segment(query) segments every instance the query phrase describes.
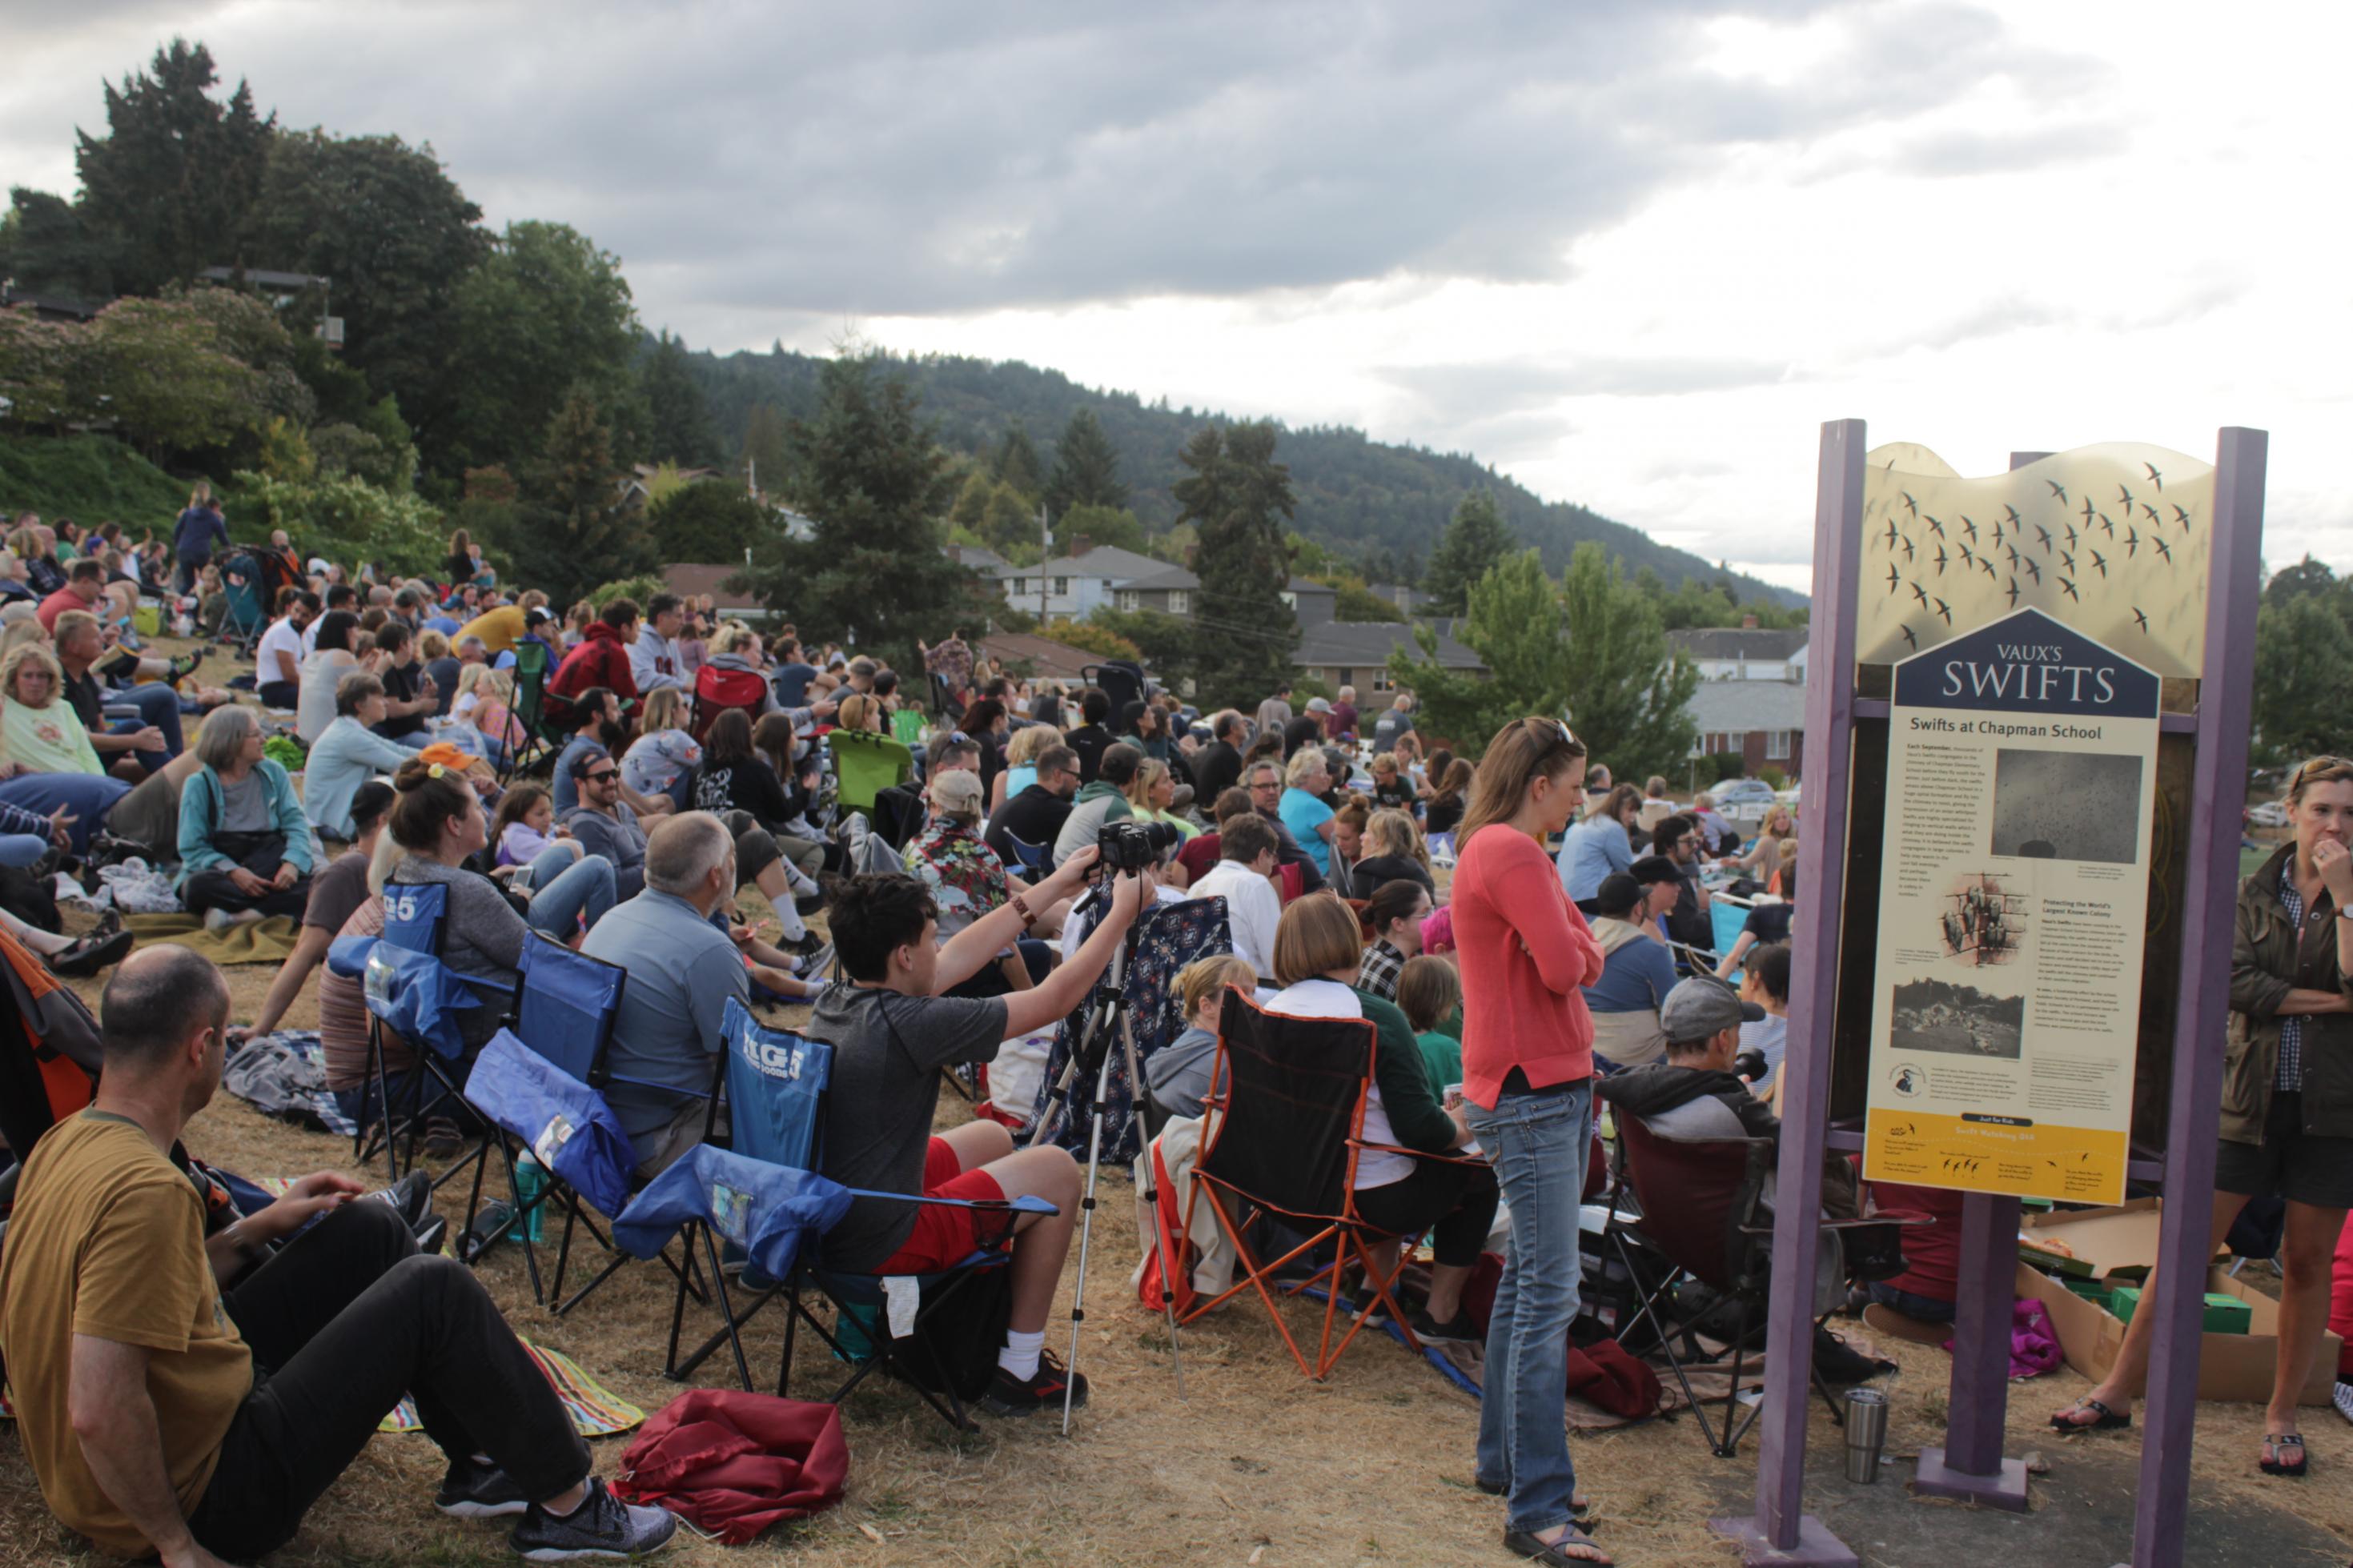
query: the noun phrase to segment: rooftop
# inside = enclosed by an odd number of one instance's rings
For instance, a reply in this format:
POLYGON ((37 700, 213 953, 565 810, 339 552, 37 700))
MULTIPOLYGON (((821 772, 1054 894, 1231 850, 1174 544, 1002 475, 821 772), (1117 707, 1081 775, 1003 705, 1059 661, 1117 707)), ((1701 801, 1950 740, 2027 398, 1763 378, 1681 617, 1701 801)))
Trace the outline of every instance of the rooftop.
POLYGON ((1755 628, 1691 628, 1668 632, 1669 645, 1696 659, 1722 660, 1743 659, 1764 661, 1784 660, 1807 645, 1810 634, 1807 627, 1782 629, 1755 628))
POLYGON ((1028 567, 1006 565, 994 569, 998 576, 1074 576, 1103 577, 1119 581, 1166 570, 1168 563, 1114 546, 1097 546, 1082 556, 1061 556, 1028 567))
POLYGON ((978 639, 975 651, 1009 665, 1027 665, 1035 675, 1059 679, 1081 680, 1084 668, 1104 662, 1103 656, 1043 637, 1030 634, 998 632, 978 639))
MULTIPOLYGON (((1393 649, 1404 647, 1411 658, 1419 656, 1412 626, 1400 622, 1335 622, 1320 624, 1304 629, 1293 658, 1294 664, 1320 667, 1359 668, 1385 664, 1393 649)), ((1479 655, 1442 631, 1438 634, 1436 655, 1441 668, 1479 669, 1485 668, 1479 655)))
POLYGON ((1798 683, 1768 680, 1701 682, 1685 709, 1701 732, 1741 733, 1754 731, 1800 730, 1804 729, 1805 688, 1798 683))

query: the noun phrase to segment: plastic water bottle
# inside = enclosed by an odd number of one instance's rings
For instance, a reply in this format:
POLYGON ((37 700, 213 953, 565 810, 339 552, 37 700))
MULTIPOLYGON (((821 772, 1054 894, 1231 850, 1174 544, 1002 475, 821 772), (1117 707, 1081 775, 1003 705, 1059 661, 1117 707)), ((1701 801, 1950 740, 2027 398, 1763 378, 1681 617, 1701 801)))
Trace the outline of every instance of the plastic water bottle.
POLYGON ((514 1169, 516 1215, 507 1230, 507 1239, 536 1243, 542 1240, 543 1203, 534 1201, 547 1189, 547 1173, 529 1152, 518 1155, 514 1169))

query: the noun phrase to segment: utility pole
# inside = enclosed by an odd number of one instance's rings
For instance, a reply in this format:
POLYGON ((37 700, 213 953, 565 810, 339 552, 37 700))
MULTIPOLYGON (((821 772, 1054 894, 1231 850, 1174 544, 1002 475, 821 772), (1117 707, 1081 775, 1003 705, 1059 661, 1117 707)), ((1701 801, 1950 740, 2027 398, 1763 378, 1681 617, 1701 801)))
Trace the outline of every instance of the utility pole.
POLYGON ((1046 507, 1041 503, 1039 513, 1041 545, 1041 574, 1039 580, 1040 605, 1039 619, 1042 629, 1048 618, 1048 593, 1050 582, 1044 569, 1052 560, 1050 531, 1046 507))

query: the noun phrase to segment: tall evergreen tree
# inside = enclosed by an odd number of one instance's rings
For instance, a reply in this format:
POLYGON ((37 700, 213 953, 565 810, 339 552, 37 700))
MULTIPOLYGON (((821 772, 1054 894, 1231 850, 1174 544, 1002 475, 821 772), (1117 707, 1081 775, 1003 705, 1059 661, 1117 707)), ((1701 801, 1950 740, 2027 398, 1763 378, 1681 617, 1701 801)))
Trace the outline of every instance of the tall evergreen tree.
POLYGON ((771 404, 755 403, 747 414, 742 448, 747 477, 764 491, 774 495, 786 490, 790 454, 787 422, 771 404))
POLYGON ((707 402, 682 342, 663 331, 638 364, 640 387, 649 409, 649 450, 656 462, 673 462, 684 467, 714 466, 719 460, 719 440, 707 402))
POLYGON ((1093 411, 1082 407, 1072 415, 1056 447, 1054 465, 1047 479, 1044 498, 1050 516, 1058 521, 1073 507, 1085 506, 1121 510, 1127 507, 1130 488, 1120 478, 1118 456, 1093 411))
POLYGON ((244 264, 239 243, 262 181, 276 118, 258 116, 249 87, 242 80, 224 104, 209 95, 220 79, 208 48, 176 38, 155 52, 149 71, 104 89, 109 133, 101 138, 77 132, 81 216, 90 234, 109 247, 112 289, 123 293, 153 293, 171 282, 187 282, 206 266, 244 264))
POLYGON ((634 397, 631 361, 639 336, 632 299, 617 257, 599 249, 588 237, 563 224, 529 221, 510 224, 491 254, 466 276, 457 293, 459 331, 465 348, 457 417, 438 442, 423 443, 428 463, 445 474, 470 466, 512 462, 537 450, 551 421, 573 389, 586 391, 607 419, 634 397))
POLYGON ((779 537, 756 547, 749 581, 765 604, 794 618, 804 634, 843 640, 904 668, 915 668, 915 640, 938 638, 967 607, 971 574, 944 553, 942 517, 951 496, 945 460, 909 381, 871 355, 845 355, 823 366, 818 412, 790 426, 796 505, 817 521, 814 539, 806 542, 779 537))
POLYGON ((653 569, 658 563, 643 519, 619 511, 608 433, 597 403, 585 389, 574 389, 549 420, 533 487, 535 505, 518 509, 515 531, 496 543, 513 563, 517 580, 544 588, 558 605, 568 604, 601 584, 653 569))
POLYGON ((1204 696, 1215 703, 1254 706, 1288 676, 1299 633, 1295 615, 1282 598, 1291 568, 1283 531, 1296 506, 1287 468, 1272 460, 1277 435, 1271 422, 1199 430, 1178 455, 1188 474, 1171 488, 1180 509, 1178 522, 1197 524, 1200 538, 1194 568, 1201 583, 1196 614, 1198 645, 1195 666, 1204 696))
POLYGON ((1465 615, 1469 589, 1517 548, 1518 542, 1504 518, 1493 492, 1483 489, 1466 494, 1443 531, 1425 574, 1422 586, 1432 597, 1430 612, 1442 616, 1465 615))
POLYGON ((1009 426, 999 444, 995 460, 996 476, 1025 496, 1038 496, 1043 488, 1045 469, 1036 447, 1022 421, 1017 417, 1009 426))

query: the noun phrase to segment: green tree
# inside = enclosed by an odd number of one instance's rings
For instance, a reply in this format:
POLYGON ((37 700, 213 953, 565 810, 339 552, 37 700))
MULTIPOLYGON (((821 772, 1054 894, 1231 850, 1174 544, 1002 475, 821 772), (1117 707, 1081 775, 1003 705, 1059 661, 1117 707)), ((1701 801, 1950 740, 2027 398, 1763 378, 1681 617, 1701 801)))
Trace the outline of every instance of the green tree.
POLYGON ((244 258, 239 243, 263 178, 276 117, 258 117, 250 89, 242 80, 224 103, 210 95, 220 79, 208 48, 176 38, 155 51, 149 71, 104 88, 109 132, 102 138, 78 132, 76 161, 81 189, 79 208, 88 235, 104 248, 112 289, 145 295, 174 282, 187 282, 207 266, 239 264, 244 258))
POLYGON ((0 419, 19 426, 55 428, 86 417, 90 411, 83 400, 89 384, 93 334, 80 323, 42 321, 28 305, 0 310, 0 419))
POLYGON ((1039 528, 1032 501, 1008 483, 997 480, 989 487, 977 531, 985 543, 1002 553, 1022 548, 1038 548, 1039 528))
POLYGON ((540 451, 553 419, 576 393, 599 410, 617 409, 629 387, 638 329, 630 292, 617 258, 566 225, 520 221, 509 226, 488 257, 465 278, 457 291, 459 355, 457 416, 453 427, 425 444, 427 461, 436 471, 452 475, 463 467, 522 461, 540 451))
POLYGON ((1174 686, 1195 676, 1196 635, 1194 627, 1183 619, 1157 610, 1121 611, 1107 605, 1097 607, 1087 618, 1133 646, 1147 669, 1163 683, 1174 686))
POLYGON ((1482 489, 1465 495, 1443 531, 1424 575, 1423 588, 1433 596, 1429 612, 1442 616, 1466 614, 1469 589, 1517 547, 1518 542, 1504 518, 1493 492, 1482 489))
POLYGON ((2258 614, 2252 720, 2254 756, 2263 765, 2284 765, 2315 754, 2341 754, 2353 741, 2353 721, 2345 718, 2343 694, 2353 688, 2353 625, 2348 625, 2345 587, 2324 564, 2307 560, 2277 574, 2267 587, 2258 614))
POLYGON ((1296 618, 1282 598, 1291 568, 1282 530, 1296 506, 1287 468, 1273 461, 1277 433, 1271 423, 1203 427, 1180 451, 1179 461, 1189 473, 1171 488, 1180 509, 1178 522, 1197 524, 1199 531, 1196 670, 1205 701, 1231 705, 1256 704, 1287 677, 1299 634, 1296 618))
POLYGON ((664 331, 643 356, 639 367, 639 385, 650 411, 649 450, 655 460, 690 467, 715 466, 720 460, 718 431, 683 342, 664 331))
POLYGON ((997 447, 994 461, 996 476, 1024 496, 1033 497, 1039 494, 1043 486, 1045 470, 1038 451, 1022 421, 1017 418, 1008 427, 997 447))
POLYGON ((446 540, 438 513, 417 496, 389 492, 353 475, 274 476, 248 470, 236 474, 241 510, 259 510, 268 528, 286 528, 299 552, 325 553, 341 560, 373 562, 403 573, 428 572, 441 554, 446 540))
POLYGON ((438 450, 457 407, 468 351, 457 304, 460 285, 492 248, 478 206, 465 196, 429 146, 411 147, 396 135, 339 138, 316 129, 275 136, 248 226, 247 251, 256 266, 326 277, 332 280, 324 298, 306 300, 312 308, 326 307, 345 322, 342 362, 365 375, 378 395, 395 396, 418 438, 438 450))
POLYGON ((1083 407, 1072 414, 1057 445, 1054 463, 1045 486, 1045 500, 1050 516, 1058 521, 1071 509, 1082 506, 1120 511, 1127 507, 1130 490, 1120 476, 1118 454, 1092 410, 1083 407))
POLYGON ((1096 618, 1084 621, 1058 618, 1049 621, 1040 628, 1039 635, 1068 646, 1093 653, 1104 659, 1142 660, 1142 651, 1136 645, 1096 618))
POLYGON ((1699 681, 1696 669, 1684 654, 1670 651, 1663 626, 1652 606, 1624 578, 1620 566, 1596 542, 1579 544, 1562 582, 1562 597, 1570 647, 1566 711, 1591 753, 1622 777, 1666 773, 1688 756, 1695 732, 1687 708, 1699 681))
POLYGON ((747 496, 738 485, 725 480, 710 479, 686 484, 648 508, 646 521, 661 563, 742 563, 745 551, 778 529, 772 513, 747 496))
POLYGON ((1054 526, 1053 538, 1058 553, 1068 552, 1082 534, 1088 540, 1090 548, 1116 547, 1143 554, 1148 542, 1144 527, 1134 512, 1124 508, 1087 503, 1074 506, 1060 514, 1054 526))
POLYGON ((849 641, 905 668, 916 668, 914 642, 938 637, 966 605, 972 574, 944 553, 941 514, 947 502, 946 461, 909 380, 873 354, 839 355, 823 367, 814 416, 790 426, 797 506, 817 522, 813 540, 778 536, 757 547, 747 579, 765 605, 794 616, 803 635, 849 641))
POLYGON ((0 217, 0 277, 9 278, 16 289, 26 293, 63 295, 95 303, 113 296, 111 252, 107 242, 90 231, 79 206, 53 194, 22 187, 12 187, 10 210, 0 217))
POLYGON ((514 508, 515 527, 495 538, 496 552, 509 559, 516 580, 544 588, 557 604, 568 604, 598 583, 650 571, 661 564, 638 517, 619 510, 609 441, 598 405, 586 391, 575 391, 550 419, 528 504, 514 508))
POLYGON ((86 359, 91 391, 85 401, 111 416, 127 437, 153 454, 214 448, 266 426, 269 417, 268 380, 225 348, 216 325, 185 300, 126 298, 111 304, 90 324, 90 353, 86 359))
POLYGON ((1531 550, 1505 557, 1471 585, 1457 637, 1487 665, 1488 676, 1446 668, 1438 662, 1436 630, 1426 624, 1416 626, 1417 653, 1393 649, 1388 663, 1394 680, 1415 694, 1428 728, 1477 747, 1508 721, 1533 713, 1558 714, 1566 705, 1570 680, 1564 618, 1557 588, 1545 572, 1538 552, 1531 550))
POLYGON ((1337 590, 1335 612, 1336 620, 1356 623, 1377 622, 1398 623, 1409 618, 1391 600, 1372 593, 1363 583, 1343 580, 1335 584, 1337 590))

